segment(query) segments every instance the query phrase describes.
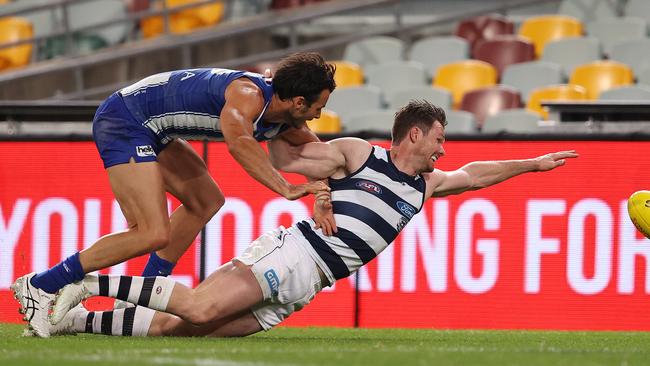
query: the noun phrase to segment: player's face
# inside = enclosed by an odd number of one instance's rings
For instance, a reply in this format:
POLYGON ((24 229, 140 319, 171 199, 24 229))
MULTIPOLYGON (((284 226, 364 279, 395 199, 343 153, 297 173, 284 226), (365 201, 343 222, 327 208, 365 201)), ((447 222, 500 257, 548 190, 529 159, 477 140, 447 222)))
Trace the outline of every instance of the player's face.
POLYGON ((445 151, 443 147, 445 140, 445 133, 443 125, 436 121, 433 125, 428 134, 423 136, 421 148, 422 166, 422 172, 433 172, 437 160, 445 154, 445 151))
POLYGON ((297 98, 294 102, 295 108, 291 114, 291 119, 290 123, 293 127, 300 128, 307 121, 315 118, 319 118, 322 110, 325 106, 328 100, 330 94, 329 90, 325 89, 320 94, 317 100, 308 105, 305 99, 301 97, 297 98))

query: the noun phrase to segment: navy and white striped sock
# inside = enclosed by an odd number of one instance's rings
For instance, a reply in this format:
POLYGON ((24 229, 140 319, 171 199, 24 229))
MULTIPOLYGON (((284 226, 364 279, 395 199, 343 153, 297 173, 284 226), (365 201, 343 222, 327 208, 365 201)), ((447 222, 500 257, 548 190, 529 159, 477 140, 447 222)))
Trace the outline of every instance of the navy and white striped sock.
POLYGON ((89 333, 110 335, 117 336, 146 336, 156 311, 140 306, 127 308, 109 311, 105 311, 89 312, 85 317, 85 322, 79 322, 75 321, 75 330, 79 333, 89 333))
POLYGON ((161 311, 165 311, 176 282, 166 277, 151 277, 129 276, 105 275, 87 275, 84 279, 84 283, 92 295, 97 296, 105 296, 115 298, 152 309, 161 311))

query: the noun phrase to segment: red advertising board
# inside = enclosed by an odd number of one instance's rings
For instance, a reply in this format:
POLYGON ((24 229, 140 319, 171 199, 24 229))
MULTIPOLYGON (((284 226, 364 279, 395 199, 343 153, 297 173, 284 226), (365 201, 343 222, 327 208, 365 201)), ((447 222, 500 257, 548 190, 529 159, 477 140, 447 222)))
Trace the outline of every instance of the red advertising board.
MULTIPOLYGON (((636 231, 626 215, 626 198, 634 191, 650 188, 650 142, 520 141, 449 141, 444 145, 448 155, 437 162, 439 169, 453 170, 471 161, 526 158, 557 150, 575 149, 582 155, 553 172, 526 174, 488 189, 427 201, 424 211, 414 217, 394 244, 359 273, 359 325, 366 327, 422 327, 445 328, 629 330, 650 330, 650 242, 636 231)), ((100 236, 125 227, 124 219, 113 198, 99 158, 92 142, 1 142, 0 147, 0 321, 20 321, 8 287, 16 277, 29 272, 43 270, 92 243, 100 236)), ((227 197, 226 204, 206 228, 206 269, 208 273, 233 256, 264 231, 308 216, 312 200, 286 201, 253 180, 232 159, 222 143, 209 144, 208 167, 227 197)), ((319 294, 313 303, 284 323, 297 326, 308 325, 353 326, 355 317, 354 276, 319 294)), ((195 243, 177 266, 174 279, 195 286, 199 277, 199 251, 195 243)), ((147 258, 138 258, 101 272, 139 275, 147 258)), ((290 181, 299 182, 304 178, 289 174, 290 181)), ((202 143, 193 145, 202 154, 202 143)), ((170 198, 170 210, 178 204, 170 198)))

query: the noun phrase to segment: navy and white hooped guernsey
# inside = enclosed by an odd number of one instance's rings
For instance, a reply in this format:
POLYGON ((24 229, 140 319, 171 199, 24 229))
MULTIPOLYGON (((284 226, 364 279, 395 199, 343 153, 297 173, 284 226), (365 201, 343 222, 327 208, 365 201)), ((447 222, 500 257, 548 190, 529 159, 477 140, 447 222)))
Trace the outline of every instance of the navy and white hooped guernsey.
POLYGON ((338 229, 337 233, 332 236, 325 236, 320 229, 315 230, 313 220, 299 222, 295 226, 310 244, 312 256, 330 279, 336 280, 347 277, 374 258, 396 239, 398 234, 414 215, 420 211, 425 200, 425 181, 421 175, 410 176, 398 170, 392 162, 388 150, 374 145, 372 152, 367 160, 359 170, 342 179, 329 179, 334 215, 338 229))
POLYGON ((265 124, 261 119, 272 98, 273 92, 272 84, 266 82, 261 75, 249 72, 214 68, 180 70, 162 73, 150 76, 130 86, 123 88, 119 92, 127 108, 138 122, 153 131, 164 145, 176 137, 191 140, 214 140, 223 138, 220 126, 220 115, 225 102, 225 92, 227 87, 233 80, 244 77, 248 78, 262 90, 265 102, 263 111, 254 122, 254 136, 257 141, 268 140, 290 127, 284 124, 265 124))

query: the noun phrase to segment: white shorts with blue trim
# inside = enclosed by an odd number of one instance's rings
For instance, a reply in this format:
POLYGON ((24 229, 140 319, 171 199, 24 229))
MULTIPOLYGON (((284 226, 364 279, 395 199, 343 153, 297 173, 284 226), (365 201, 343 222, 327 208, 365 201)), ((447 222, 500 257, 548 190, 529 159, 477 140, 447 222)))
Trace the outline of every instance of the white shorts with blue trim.
POLYGON ((264 301, 251 309, 253 314, 265 331, 270 329, 281 322, 294 312, 300 310, 311 301, 322 288, 321 279, 317 265, 307 251, 304 245, 309 245, 304 238, 293 235, 283 227, 263 235, 251 243, 244 253, 234 259, 250 266, 262 290, 264 301))

